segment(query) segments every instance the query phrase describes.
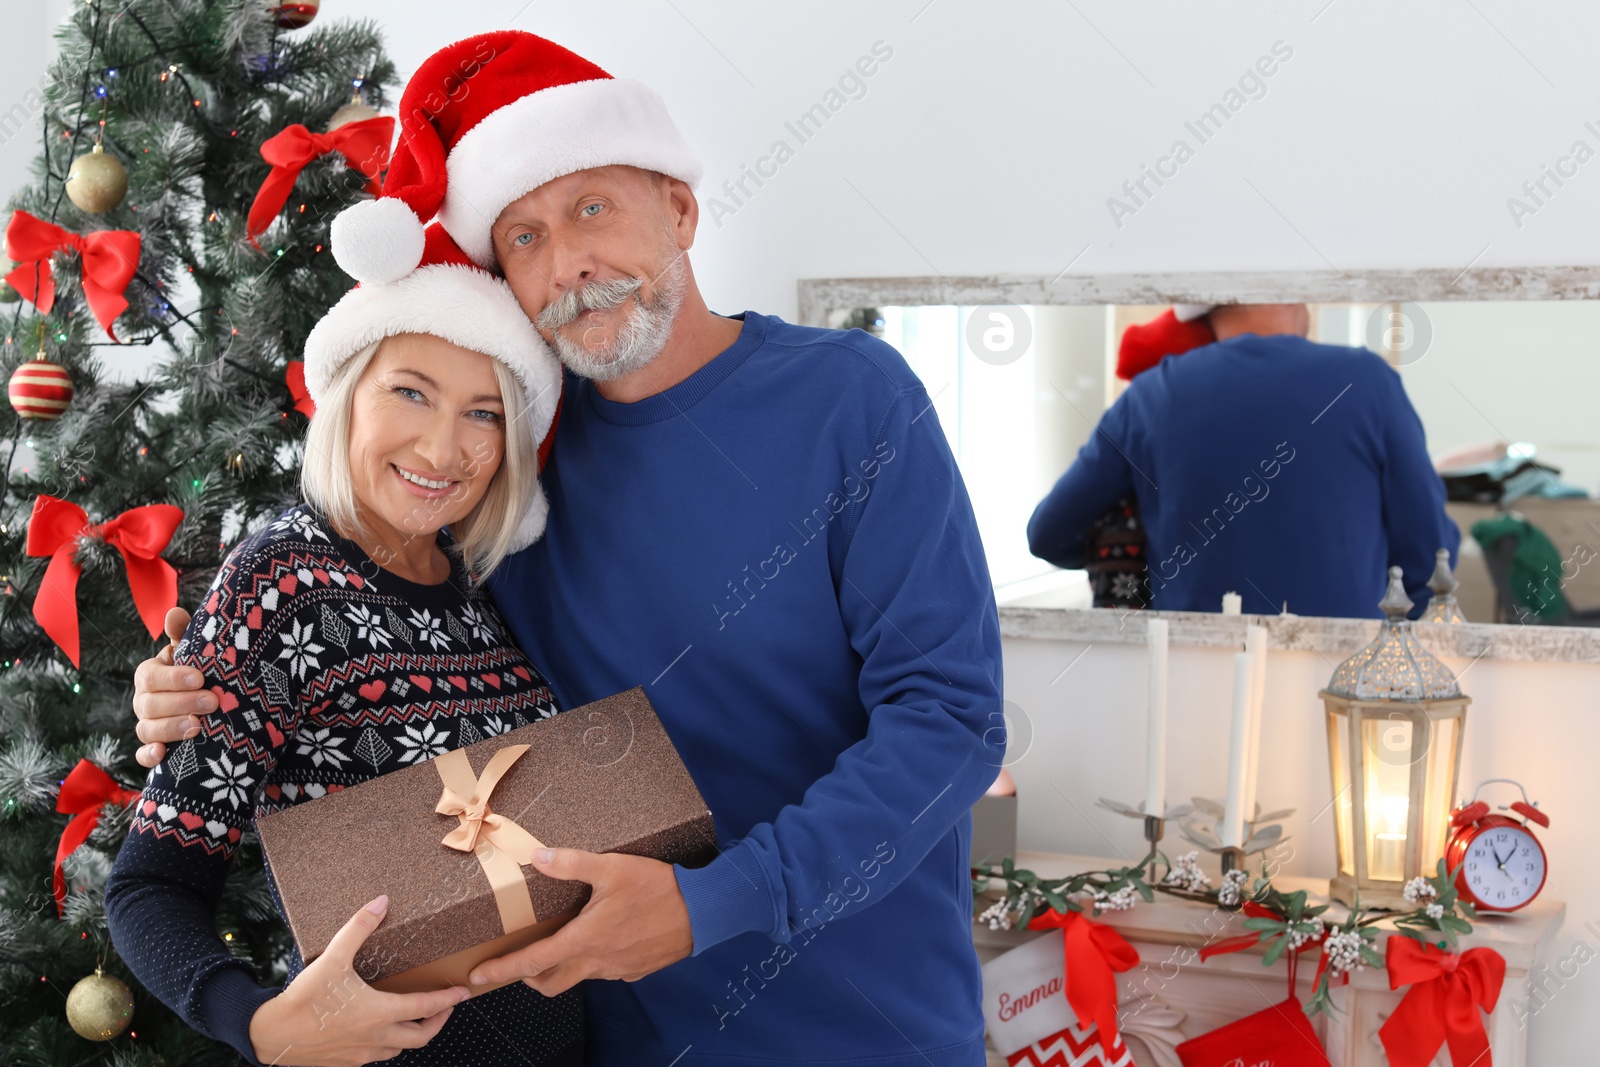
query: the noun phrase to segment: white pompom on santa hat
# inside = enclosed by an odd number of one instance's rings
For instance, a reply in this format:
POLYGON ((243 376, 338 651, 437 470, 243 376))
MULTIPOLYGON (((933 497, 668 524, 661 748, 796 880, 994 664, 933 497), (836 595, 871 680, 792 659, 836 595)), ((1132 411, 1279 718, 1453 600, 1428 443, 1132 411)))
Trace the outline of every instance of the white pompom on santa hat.
MULTIPOLYGON (((418 249, 408 272, 383 280, 364 281, 335 304, 310 332, 304 349, 305 386, 313 402, 321 404, 339 368, 357 353, 389 336, 410 333, 434 335, 468 350, 482 353, 506 365, 523 389, 523 416, 538 443, 538 463, 541 471, 549 455, 559 412, 563 378, 559 360, 526 316, 506 282, 473 263, 438 224, 416 232, 418 249)), ((543 534, 549 506, 541 486, 536 484, 530 505, 519 526, 511 551, 528 546, 543 534)), ((414 220, 416 216, 400 201, 380 199, 365 205, 396 204, 414 220)), ((515 409, 510 398, 506 398, 508 410, 515 409)))
POLYGON ((494 267, 491 226, 506 206, 554 178, 589 168, 623 164, 661 173, 696 186, 703 167, 672 121, 661 96, 640 82, 614 78, 595 64, 550 41, 522 31, 496 31, 456 42, 431 55, 410 79, 400 102, 400 135, 380 199, 355 205, 334 220, 332 246, 339 265, 359 281, 392 281, 407 275, 421 261, 423 224, 436 218, 462 250, 479 266, 494 267), (411 210, 409 219, 390 201, 401 201, 411 210))
POLYGON ((1173 311, 1176 319, 1180 322, 1192 322, 1208 314, 1218 306, 1214 304, 1174 304, 1173 311))

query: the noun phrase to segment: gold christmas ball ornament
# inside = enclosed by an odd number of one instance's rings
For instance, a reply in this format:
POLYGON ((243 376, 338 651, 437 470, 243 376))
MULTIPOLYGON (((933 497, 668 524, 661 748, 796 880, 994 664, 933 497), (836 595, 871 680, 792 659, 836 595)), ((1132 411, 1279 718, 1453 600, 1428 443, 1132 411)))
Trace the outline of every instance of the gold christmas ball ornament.
POLYGON ((93 1041, 109 1041, 120 1035, 130 1023, 133 1011, 133 997, 127 985, 115 977, 107 975, 98 967, 93 975, 87 976, 75 984, 68 996, 66 1006, 67 1019, 73 1030, 86 1039, 93 1041))
POLYGON ((106 153, 101 145, 96 145, 90 152, 77 158, 73 163, 66 181, 66 194, 80 210, 90 214, 101 214, 111 211, 121 204, 128 188, 128 175, 121 162, 111 155, 106 153))
POLYGON ((363 121, 379 117, 379 112, 359 101, 354 101, 341 107, 332 115, 325 132, 331 133, 343 126, 354 122, 363 121))
POLYGON ((320 7, 320 0, 298 0, 298 2, 272 4, 269 8, 279 27, 285 29, 298 29, 310 23, 316 16, 320 7))

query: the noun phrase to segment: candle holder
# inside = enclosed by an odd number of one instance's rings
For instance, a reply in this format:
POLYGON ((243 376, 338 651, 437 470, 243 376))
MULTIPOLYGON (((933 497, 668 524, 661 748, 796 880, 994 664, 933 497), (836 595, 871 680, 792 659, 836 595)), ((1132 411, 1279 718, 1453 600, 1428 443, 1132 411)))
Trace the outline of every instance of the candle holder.
POLYGON ((1226 845, 1217 830, 1225 812, 1222 802, 1195 796, 1190 807, 1194 815, 1180 823, 1180 831, 1187 840, 1220 857, 1223 876, 1232 870, 1244 870, 1248 856, 1259 853, 1287 840, 1281 821, 1293 814, 1294 809, 1284 809, 1262 814, 1258 803, 1252 818, 1245 820, 1242 845, 1226 845))
POLYGON ((1160 849, 1160 842, 1164 839, 1165 825, 1168 820, 1180 819, 1191 814, 1194 810, 1190 804, 1165 809, 1160 815, 1146 813, 1143 801, 1136 808, 1107 798, 1100 798, 1097 803, 1102 808, 1123 816, 1142 820, 1144 838, 1148 845, 1148 850, 1141 865, 1145 867, 1147 881, 1153 884, 1161 879, 1154 878, 1154 864, 1159 861, 1163 869, 1162 878, 1171 870, 1170 860, 1160 849))

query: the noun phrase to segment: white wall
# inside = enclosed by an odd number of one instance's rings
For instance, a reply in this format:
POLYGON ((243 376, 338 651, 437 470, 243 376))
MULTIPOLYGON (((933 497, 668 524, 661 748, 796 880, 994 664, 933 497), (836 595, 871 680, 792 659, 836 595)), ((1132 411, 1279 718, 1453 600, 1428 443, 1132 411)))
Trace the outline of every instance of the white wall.
MULTIPOLYGON (((760 5, 722 0, 614 0, 601 15, 595 5, 499 0, 441 7, 416 0, 329 0, 321 17, 370 17, 384 24, 396 62, 406 71, 446 39, 508 25, 549 35, 614 71, 658 86, 706 164, 708 196, 787 134, 783 126, 821 98, 880 39, 894 50, 859 100, 851 100, 719 229, 706 220, 695 263, 715 308, 753 307, 793 316, 798 277, 1019 272, 1053 275, 1075 260, 1072 271, 1411 267, 1594 262, 1600 222, 1600 160, 1592 161, 1517 229, 1505 201, 1581 137, 1600 147, 1582 122, 1600 118, 1600 73, 1589 51, 1600 30, 1600 6, 1568 0, 1532 8, 1508 0, 1312 1, 1189 5, 1033 0, 979 4, 971 0, 836 0, 760 5), (1205 145, 1184 129, 1280 39, 1294 54, 1205 145), (1195 155, 1118 229, 1105 201, 1184 137, 1195 155)), ((10 4, 0 51, 0 103, 8 104, 42 66, 37 4, 10 4)), ((17 174, 17 144, 0 147, 0 176, 17 174)))

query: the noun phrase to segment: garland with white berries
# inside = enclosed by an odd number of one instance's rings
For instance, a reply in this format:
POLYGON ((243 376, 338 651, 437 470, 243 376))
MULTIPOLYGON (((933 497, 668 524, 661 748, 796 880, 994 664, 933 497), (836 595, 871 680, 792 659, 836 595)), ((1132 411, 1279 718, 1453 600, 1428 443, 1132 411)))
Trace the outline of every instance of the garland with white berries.
POLYGON ((1273 887, 1264 865, 1258 877, 1242 870, 1230 871, 1217 888, 1199 867, 1197 851, 1179 856, 1162 878, 1152 880, 1146 871, 1151 859, 1134 866, 1086 872, 1048 880, 1006 858, 999 866, 974 869, 975 919, 993 929, 1026 929, 1035 916, 1045 911, 1086 913, 1092 918, 1104 912, 1131 909, 1139 899, 1152 903, 1155 891, 1231 911, 1252 905, 1242 927, 1258 934, 1256 945, 1264 946, 1263 965, 1272 966, 1284 952, 1312 951, 1308 946, 1319 945, 1322 956, 1306 1012, 1334 1011, 1329 995, 1333 982, 1369 965, 1382 968, 1385 961, 1377 943, 1377 924, 1388 920, 1403 935, 1443 951, 1455 952, 1459 937, 1471 933, 1474 908, 1459 897, 1453 873, 1441 858, 1435 876, 1414 878, 1404 889, 1404 899, 1417 907, 1401 914, 1362 908, 1359 901, 1339 923, 1329 923, 1324 917, 1330 905, 1309 906, 1306 890, 1284 893, 1273 887), (992 881, 1003 882, 1003 895, 994 899, 992 881))

